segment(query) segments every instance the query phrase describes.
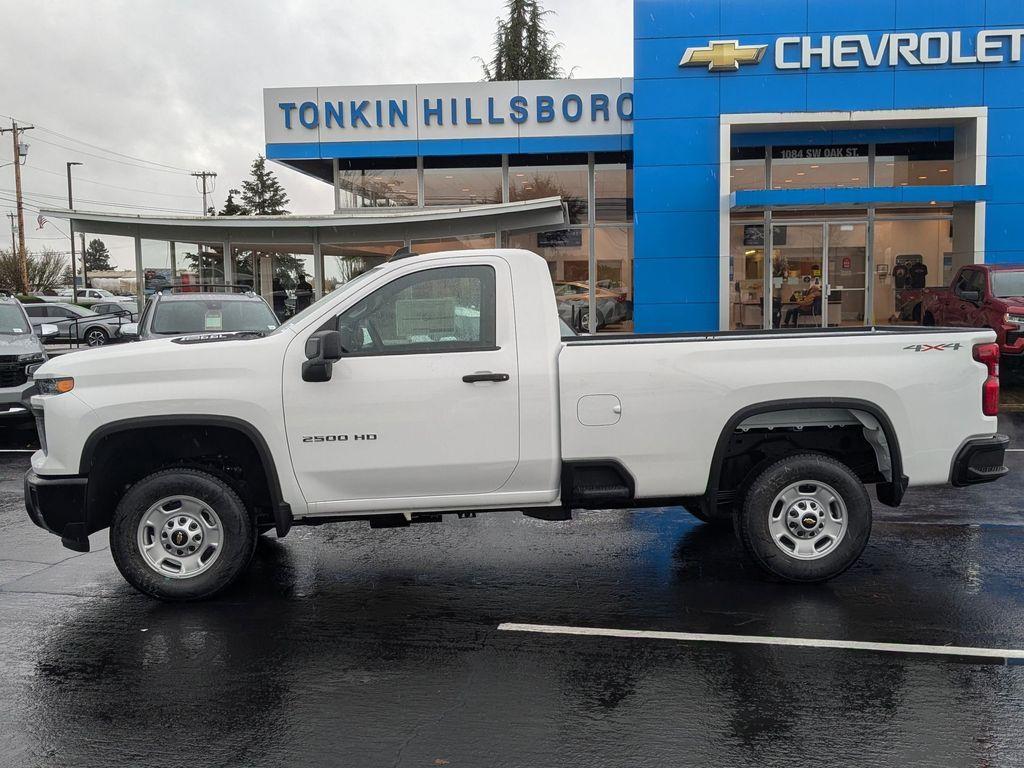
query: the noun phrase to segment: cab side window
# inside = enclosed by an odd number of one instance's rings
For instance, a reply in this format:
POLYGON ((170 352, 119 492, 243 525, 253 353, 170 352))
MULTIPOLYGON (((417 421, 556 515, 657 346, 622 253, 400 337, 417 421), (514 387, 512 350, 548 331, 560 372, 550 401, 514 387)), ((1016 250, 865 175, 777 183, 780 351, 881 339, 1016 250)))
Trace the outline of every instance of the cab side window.
POLYGON ((428 269, 398 278, 362 300, 337 318, 337 328, 341 333, 346 353, 354 355, 386 355, 478 351, 496 348, 495 271, 487 265, 428 269))

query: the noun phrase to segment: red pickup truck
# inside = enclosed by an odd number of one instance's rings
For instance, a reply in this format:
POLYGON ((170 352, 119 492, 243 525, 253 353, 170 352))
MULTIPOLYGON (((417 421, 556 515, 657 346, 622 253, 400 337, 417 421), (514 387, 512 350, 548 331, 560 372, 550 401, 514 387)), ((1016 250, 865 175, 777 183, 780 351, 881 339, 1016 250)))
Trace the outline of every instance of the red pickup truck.
POLYGON ((926 288, 923 292, 920 315, 922 324, 928 326, 957 326, 992 329, 996 334, 1002 356, 1017 359, 1024 353, 1024 265, 972 265, 961 268, 955 275, 949 288, 926 288))

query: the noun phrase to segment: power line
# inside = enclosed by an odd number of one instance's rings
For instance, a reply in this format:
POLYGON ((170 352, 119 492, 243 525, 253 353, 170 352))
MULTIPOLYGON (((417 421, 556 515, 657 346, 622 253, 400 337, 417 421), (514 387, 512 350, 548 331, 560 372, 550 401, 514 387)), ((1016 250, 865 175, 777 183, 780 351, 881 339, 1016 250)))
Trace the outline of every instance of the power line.
MULTIPOLYGON (((113 155, 179 172, 188 173, 190 169, 185 168, 137 157, 116 151, 81 140, 35 123, 36 128, 45 132, 76 143, 113 155)), ((0 115, 9 119, 15 119, 9 116, 0 115)))
MULTIPOLYGON (((193 214, 194 210, 166 207, 121 203, 95 199, 81 198, 76 198, 77 201, 110 207, 114 207, 139 210, 147 210, 193 214)), ((34 192, 30 195, 24 195, 25 199, 33 200, 42 205, 55 205, 45 200, 41 200, 38 198, 47 198, 51 200, 58 200, 63 202, 65 198, 61 195, 34 192)), ((0 189, 0 193, 5 193, 10 194, 12 190, 4 189, 0 189)))
POLYGON ((111 157, 107 157, 88 152, 44 139, 36 136, 36 140, 48 145, 63 149, 67 151, 72 152, 108 162, 115 163, 143 170, 179 175, 188 173, 188 171, 181 171, 143 165, 111 157))
MULTIPOLYGON (((186 199, 193 200, 192 195, 188 195, 157 192, 149 190, 126 187, 79 177, 75 176, 75 183, 88 183, 120 190, 157 196, 186 199)), ((35 171, 63 177, 65 174, 62 172, 57 172, 35 166, 29 166, 35 171)))

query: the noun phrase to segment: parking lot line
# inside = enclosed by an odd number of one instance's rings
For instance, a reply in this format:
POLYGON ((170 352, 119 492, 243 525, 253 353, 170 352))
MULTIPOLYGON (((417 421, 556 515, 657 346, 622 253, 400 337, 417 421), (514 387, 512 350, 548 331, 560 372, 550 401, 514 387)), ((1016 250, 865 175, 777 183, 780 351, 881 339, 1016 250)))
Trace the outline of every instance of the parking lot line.
POLYGON ((638 639, 668 640, 682 642, 785 646, 870 651, 886 653, 919 654, 974 659, 983 659, 990 663, 995 660, 1016 664, 1024 664, 1024 650, 901 643, 871 642, 806 638, 677 632, 509 623, 503 623, 498 626, 499 631, 638 639))

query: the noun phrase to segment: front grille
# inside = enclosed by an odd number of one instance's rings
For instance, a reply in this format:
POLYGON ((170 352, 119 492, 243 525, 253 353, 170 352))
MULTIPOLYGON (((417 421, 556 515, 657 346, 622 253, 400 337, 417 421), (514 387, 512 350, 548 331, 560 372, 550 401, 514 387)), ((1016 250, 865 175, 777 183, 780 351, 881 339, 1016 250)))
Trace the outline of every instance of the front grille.
POLYGON ((45 428, 44 413, 42 409, 33 409, 34 418, 39 441, 41 449, 45 454, 47 451, 46 435, 45 428))
POLYGON ((4 356, 0 361, 0 388, 7 388, 20 386, 26 384, 28 380, 26 372, 26 366, 22 363, 17 362, 17 356, 13 357, 13 362, 8 362, 5 358, 10 359, 12 356, 4 356))

